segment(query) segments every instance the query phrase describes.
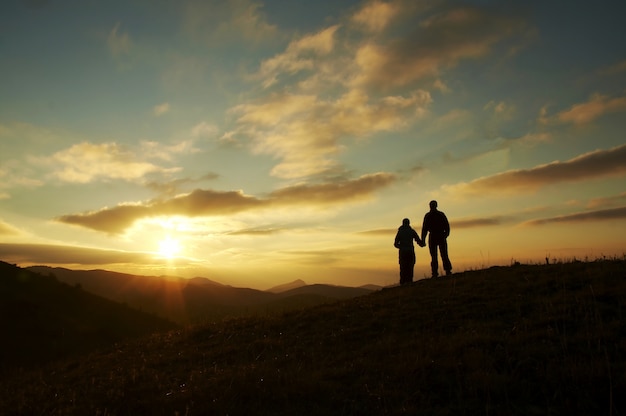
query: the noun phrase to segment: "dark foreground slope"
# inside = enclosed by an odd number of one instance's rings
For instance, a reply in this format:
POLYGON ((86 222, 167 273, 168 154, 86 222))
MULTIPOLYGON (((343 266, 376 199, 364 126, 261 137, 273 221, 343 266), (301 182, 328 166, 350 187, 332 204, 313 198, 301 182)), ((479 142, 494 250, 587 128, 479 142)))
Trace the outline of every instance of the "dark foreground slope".
POLYGON ((0 384, 0 414, 95 415, 251 415, 365 415, 380 414, 471 415, 626 414, 626 274, 626 261, 599 262, 498 268, 462 273, 449 278, 420 281, 411 286, 388 289, 365 296, 275 317, 236 319, 157 335, 76 361, 21 375, 0 384))
POLYGON ((172 329, 176 327, 173 323, 133 309, 125 305, 108 300, 60 282, 53 277, 41 275, 0 261, 0 325, 2 337, 0 344, 0 376, 17 368, 36 367, 52 361, 77 355, 98 349, 132 337, 140 337, 148 334, 172 329))

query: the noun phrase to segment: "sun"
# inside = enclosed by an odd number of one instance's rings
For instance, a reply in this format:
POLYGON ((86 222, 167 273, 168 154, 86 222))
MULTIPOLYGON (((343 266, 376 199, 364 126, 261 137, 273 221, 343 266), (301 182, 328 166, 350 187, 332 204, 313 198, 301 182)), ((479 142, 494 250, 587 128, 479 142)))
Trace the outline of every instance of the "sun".
POLYGON ((181 245, 179 241, 168 236, 159 242, 159 246, 158 253, 162 256, 170 259, 176 257, 180 253, 181 249, 181 245))

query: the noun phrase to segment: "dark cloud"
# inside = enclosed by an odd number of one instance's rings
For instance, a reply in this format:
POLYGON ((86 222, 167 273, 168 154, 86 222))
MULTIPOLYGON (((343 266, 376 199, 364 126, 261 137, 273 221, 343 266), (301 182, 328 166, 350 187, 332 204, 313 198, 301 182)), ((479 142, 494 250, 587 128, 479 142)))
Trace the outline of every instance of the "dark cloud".
POLYGON ((595 198, 589 201, 587 208, 592 209, 603 207, 612 207, 622 205, 626 200, 626 191, 618 195, 600 198, 595 198))
POLYGON ((391 236, 393 237, 397 231, 397 228, 388 228, 384 229, 377 229, 369 230, 358 232, 358 234, 366 236, 391 236))
POLYGON ((9 262, 20 264, 24 263, 33 264, 55 264, 59 265, 70 264, 95 265, 132 263, 133 264, 147 264, 154 263, 155 260, 152 255, 145 253, 119 251, 70 246, 39 244, 8 244, 0 243, 0 259, 9 262))
POLYGON ((152 217, 181 215, 191 217, 229 215, 244 211, 272 206, 283 206, 299 204, 324 205, 358 200, 371 195, 376 191, 389 185, 395 181, 395 176, 386 172, 362 176, 356 179, 324 184, 306 184, 288 187, 272 192, 266 200, 246 195, 239 191, 222 192, 198 189, 188 194, 168 199, 160 199, 133 205, 124 204, 91 212, 61 216, 57 220, 64 223, 76 225, 112 234, 121 233, 139 219, 152 217))
POLYGON ((396 178, 394 175, 387 173, 375 173, 377 174, 366 175, 354 180, 349 180, 341 182, 318 184, 306 184, 291 186, 275 191, 270 194, 271 199, 280 204, 329 204, 359 199, 370 196, 374 192, 387 186, 394 182, 396 178))
POLYGON ((616 220, 621 219, 626 219, 626 207, 620 207, 611 209, 591 211, 567 215, 541 219, 533 220, 525 222, 523 225, 531 225, 529 226, 543 225, 557 223, 574 223, 594 221, 616 220))
POLYGON ((509 221, 509 219, 501 216, 495 216, 497 217, 479 218, 472 218, 455 220, 451 220, 450 225, 452 229, 457 228, 468 228, 481 227, 501 225, 502 224, 509 221))
POLYGON ((181 190, 184 186, 205 181, 213 180, 218 178, 220 176, 216 173, 209 173, 198 178, 181 178, 165 182, 159 182, 155 181, 146 183, 146 187, 153 190, 157 192, 161 195, 173 196, 181 192, 181 190))
POLYGON ((534 191, 543 186, 564 182, 575 182, 604 177, 622 175, 626 174, 626 144, 606 150, 598 150, 584 154, 564 162, 558 161, 528 169, 514 170, 508 171, 491 176, 479 178, 473 181, 446 187, 450 193, 481 195, 491 193, 513 193, 534 191))

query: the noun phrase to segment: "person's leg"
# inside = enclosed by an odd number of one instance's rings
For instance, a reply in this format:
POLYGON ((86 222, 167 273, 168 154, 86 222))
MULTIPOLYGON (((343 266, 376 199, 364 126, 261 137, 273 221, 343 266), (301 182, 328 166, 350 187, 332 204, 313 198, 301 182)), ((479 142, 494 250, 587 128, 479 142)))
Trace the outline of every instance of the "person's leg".
POLYGON ((412 283, 413 281, 414 271, 414 267, 416 258, 414 252, 411 252, 410 255, 407 255, 407 265, 406 282, 408 283, 412 283))
POLYGON ((399 254, 400 274, 400 285, 405 284, 410 282, 410 272, 412 271, 413 265, 412 259, 406 253, 401 251, 399 254))
POLYGON ((447 240, 444 239, 440 244, 439 246, 442 259, 443 267, 446 272, 447 276, 451 274, 452 267, 451 263, 449 259, 448 251, 447 240))
POLYGON ((429 249, 431 257, 431 265, 432 277, 437 277, 438 275, 438 262, 437 243, 431 238, 429 238, 429 249))

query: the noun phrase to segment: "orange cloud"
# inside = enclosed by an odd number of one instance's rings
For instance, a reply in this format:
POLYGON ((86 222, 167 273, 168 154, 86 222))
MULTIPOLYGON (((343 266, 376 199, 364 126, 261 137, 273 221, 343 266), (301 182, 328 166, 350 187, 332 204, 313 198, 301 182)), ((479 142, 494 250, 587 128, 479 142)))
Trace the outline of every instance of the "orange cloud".
POLYGON ((119 251, 70 246, 39 244, 10 244, 0 243, 0 258, 6 261, 18 264, 26 263, 31 264, 63 265, 68 264, 99 265, 122 264, 126 263, 139 264, 153 264, 155 260, 153 255, 144 253, 119 251))
POLYGON ((500 225, 511 220, 501 216, 494 216, 496 217, 478 218, 470 218, 454 220, 450 219, 450 225, 451 229, 460 228, 471 228, 478 227, 495 226, 500 225))
POLYGON ((554 162, 529 169, 511 170, 491 176, 479 178, 473 181, 444 187, 448 193, 462 195, 507 194, 522 192, 531 192, 541 187, 557 183, 582 181, 602 177, 624 175, 626 171, 626 144, 607 150, 598 150, 584 154, 564 162, 554 162))
POLYGON ((599 94, 594 94, 588 102, 574 105, 570 109, 557 114, 556 118, 561 122, 567 123, 580 124, 588 123, 608 113, 626 111, 626 96, 612 98, 599 94))
POLYGON ((626 201, 626 191, 617 195, 611 197, 597 198, 590 200, 587 206, 588 208, 609 207, 622 204, 626 201))
POLYGON ((626 207, 619 207, 617 208, 585 212, 548 218, 534 220, 528 221, 522 224, 532 226, 543 225, 557 223, 573 223, 593 221, 600 221, 622 219, 626 219, 626 207))
POLYGON ((281 204, 330 204, 345 201, 355 200, 370 196, 373 192, 383 188, 393 183, 396 179, 394 175, 386 173, 377 173, 375 174, 365 175, 357 179, 342 182, 311 185, 297 185, 288 187, 275 191, 270 194, 271 199, 281 204))
POLYGON ((56 220, 68 224, 77 225, 99 231, 114 234, 120 233, 132 226, 135 221, 145 218, 164 216, 186 216, 191 217, 228 215, 250 210, 264 208, 270 206, 282 206, 307 204, 314 205, 323 205, 360 200, 371 195, 376 191, 389 185, 395 181, 395 176, 387 173, 379 173, 363 176, 353 180, 347 180, 334 183, 298 185, 285 188, 272 192, 266 200, 249 196, 240 191, 223 192, 198 189, 188 194, 168 199, 154 200, 136 204, 124 204, 91 212, 61 216, 56 220))

